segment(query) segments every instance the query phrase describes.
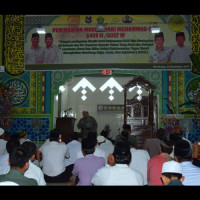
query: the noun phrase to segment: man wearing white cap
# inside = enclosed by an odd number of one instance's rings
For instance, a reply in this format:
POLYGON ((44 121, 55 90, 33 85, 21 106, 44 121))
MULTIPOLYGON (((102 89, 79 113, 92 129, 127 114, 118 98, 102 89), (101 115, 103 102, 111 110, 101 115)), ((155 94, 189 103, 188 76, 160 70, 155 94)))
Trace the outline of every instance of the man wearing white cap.
MULTIPOLYGON (((100 135, 101 136, 97 136, 98 147, 104 151, 105 152, 105 156, 106 162, 107 164, 107 159, 109 154, 112 154, 114 150, 114 146, 111 141, 105 138, 104 136, 100 135)), ((108 135, 108 132, 107 133, 108 135)))
POLYGON ((164 163, 163 163, 161 179, 163 183, 163 185, 174 186, 180 186, 184 185, 182 183, 184 180, 184 176, 182 176, 182 168, 181 164, 173 160, 169 161, 168 161, 164 163))
POLYGON ((87 110, 86 109, 82 111, 83 118, 80 119, 77 125, 78 129, 81 129, 81 134, 82 138, 88 137, 87 136, 90 131, 91 132, 97 132, 97 127, 98 125, 94 117, 90 116, 87 110))
POLYGON ((0 128, 0 156, 5 154, 6 152, 7 154, 6 145, 7 141, 5 139, 5 133, 4 129, 0 128))

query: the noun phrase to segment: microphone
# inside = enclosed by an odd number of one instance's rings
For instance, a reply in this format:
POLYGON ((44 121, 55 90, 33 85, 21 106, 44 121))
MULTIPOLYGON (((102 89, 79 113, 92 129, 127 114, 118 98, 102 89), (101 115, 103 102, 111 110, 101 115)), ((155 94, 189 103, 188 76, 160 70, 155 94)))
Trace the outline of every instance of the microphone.
POLYGON ((118 130, 118 134, 120 135, 120 127, 118 130))

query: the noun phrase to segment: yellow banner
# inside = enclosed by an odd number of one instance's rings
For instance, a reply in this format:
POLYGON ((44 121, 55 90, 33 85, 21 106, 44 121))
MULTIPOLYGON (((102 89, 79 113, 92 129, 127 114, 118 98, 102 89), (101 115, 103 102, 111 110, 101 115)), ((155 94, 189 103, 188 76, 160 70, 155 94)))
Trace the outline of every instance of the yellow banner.
MULTIPOLYGON (((161 69, 166 67, 173 68, 174 64, 179 70, 181 66, 186 69, 190 69, 191 39, 191 24, 189 15, 171 15, 167 16, 145 15, 97 15, 87 16, 83 15, 77 16, 56 16, 52 19, 50 24, 41 26, 45 30, 46 34, 37 34, 37 26, 35 26, 26 33, 25 38, 25 66, 32 65, 31 69, 34 69, 34 65, 48 65, 55 66, 55 69, 64 64, 72 65, 82 65, 95 64, 125 64, 132 65, 136 64, 140 68, 141 64, 148 65, 156 69, 161 69), (160 33, 152 33, 152 29, 160 29, 160 33)), ((25 68, 30 70, 30 67, 25 68)))

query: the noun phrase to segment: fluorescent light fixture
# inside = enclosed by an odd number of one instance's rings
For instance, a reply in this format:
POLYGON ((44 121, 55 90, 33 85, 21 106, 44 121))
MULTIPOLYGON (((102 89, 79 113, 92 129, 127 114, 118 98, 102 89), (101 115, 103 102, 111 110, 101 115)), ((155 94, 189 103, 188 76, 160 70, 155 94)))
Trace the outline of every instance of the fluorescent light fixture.
POLYGON ((84 102, 87 98, 84 94, 81 98, 84 102))
POLYGON ((139 95, 142 94, 142 90, 140 88, 137 92, 139 95))
POLYGON ((136 86, 135 86, 131 88, 129 88, 129 92, 132 92, 136 86))
POLYGON ((63 92, 65 91, 65 87, 64 86, 60 86, 59 89, 62 93, 63 92))
POLYGON ((81 86, 84 90, 87 86, 93 93, 96 89, 86 78, 83 78, 77 85, 72 88, 72 89, 75 93, 81 86))
POLYGON ((46 32, 45 28, 36 28, 37 33, 40 34, 45 34, 46 32))
POLYGON ((154 26, 156 27, 151 27, 151 33, 159 33, 160 31, 160 27, 154 26))
POLYGON ((143 96, 138 95, 137 97, 138 101, 141 101, 142 97, 143 96))
POLYGON ((111 77, 108 81, 101 86, 100 89, 102 92, 108 87, 110 87, 112 89, 114 87, 116 87, 120 93, 123 89, 119 83, 113 78, 111 77))
POLYGON ((112 96, 113 95, 109 96, 110 101, 111 101, 115 98, 112 96))
POLYGON ((114 92, 115 91, 111 89, 110 91, 109 89, 109 93, 112 95, 114 92))
POLYGON ((101 23, 99 23, 98 25, 97 23, 96 31, 99 32, 104 32, 105 30, 105 25, 101 23))
POLYGON ((81 92, 84 96, 87 92, 84 88, 81 92))

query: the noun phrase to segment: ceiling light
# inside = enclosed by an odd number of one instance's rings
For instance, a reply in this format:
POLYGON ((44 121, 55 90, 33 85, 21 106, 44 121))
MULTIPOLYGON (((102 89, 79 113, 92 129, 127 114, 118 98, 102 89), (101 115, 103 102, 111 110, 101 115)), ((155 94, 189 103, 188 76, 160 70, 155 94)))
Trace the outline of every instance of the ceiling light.
POLYGON ((151 28, 151 33, 159 33, 160 31, 160 27, 156 26, 152 27, 151 28))
POLYGON ((129 88, 129 92, 133 92, 131 91, 134 90, 135 86, 131 88, 129 88))
POLYGON ((81 98, 84 102, 87 98, 84 94, 81 98))
POLYGON ((142 90, 140 88, 137 92, 139 95, 142 94, 142 90))
POLYGON ((99 32, 104 32, 105 31, 104 18, 101 16, 97 18, 97 22, 96 31, 99 32))
POLYGON ((141 101, 142 97, 143 96, 138 95, 140 96, 137 96, 138 101, 141 101))
POLYGON ((113 95, 109 96, 110 101, 111 101, 115 98, 112 96, 113 95))
POLYGON ((46 32, 45 28, 36 28, 37 33, 40 34, 45 34, 46 32))
POLYGON ((63 92, 65 91, 65 87, 64 86, 60 86, 59 89, 62 93, 63 92))
POLYGON ((81 92, 84 96, 87 92, 84 88, 81 92))
POLYGON ((86 78, 83 78, 77 85, 72 88, 72 89, 75 93, 81 86, 84 90, 87 86, 93 93, 96 89, 86 78))
POLYGON ((99 32, 104 32, 105 30, 105 25, 100 23, 98 25, 97 23, 96 31, 99 32))
POLYGON ((111 77, 108 81, 101 86, 100 89, 102 92, 108 87, 110 87, 112 89, 114 87, 116 87, 120 93, 123 89, 119 83, 113 78, 111 77))
POLYGON ((109 93, 112 95, 114 92, 115 91, 111 89, 110 91, 109 89, 109 93))

